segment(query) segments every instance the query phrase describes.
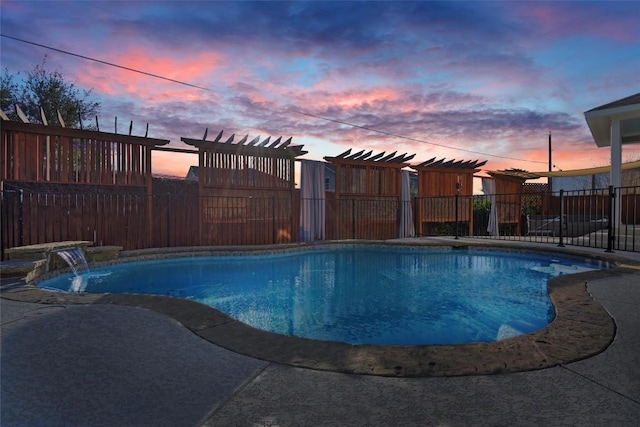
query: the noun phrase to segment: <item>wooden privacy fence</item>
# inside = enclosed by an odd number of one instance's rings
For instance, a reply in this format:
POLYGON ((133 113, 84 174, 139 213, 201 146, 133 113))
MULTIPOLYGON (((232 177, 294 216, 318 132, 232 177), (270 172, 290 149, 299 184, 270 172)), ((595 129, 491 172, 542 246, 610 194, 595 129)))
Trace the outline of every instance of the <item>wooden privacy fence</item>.
POLYGON ((69 240, 87 240, 99 245, 125 245, 129 248, 139 248, 146 247, 148 243, 147 238, 148 198, 143 194, 113 194, 87 193, 73 193, 37 192, 21 190, 3 190, 2 195, 2 242, 3 248, 32 244, 69 240))
POLYGON ((416 231, 418 235, 438 234, 438 230, 442 230, 441 224, 459 221, 467 225, 465 234, 473 235, 473 174, 479 172, 478 168, 486 163, 486 161, 458 161, 432 158, 414 167, 418 172, 418 193, 419 199, 415 205, 416 231))
POLYGON ((153 149, 168 144, 167 140, 55 126, 37 124, 9 121, 2 118, 1 123, 0 155, 0 172, 3 192, 2 209, 3 218, 2 249, 12 245, 49 242, 56 240, 90 240, 98 244, 112 244, 123 240, 129 247, 144 247, 150 243, 148 230, 153 222, 151 203, 152 185, 151 153, 153 149), (15 194, 12 189, 24 190, 15 194))
POLYGON ((145 186, 151 183, 151 153, 153 148, 170 143, 165 140, 87 130, 82 130, 9 121, 2 121, 2 137, 0 145, 2 181, 41 182, 128 186, 133 185, 145 186))
POLYGON ((270 136, 262 140, 258 136, 249 141, 248 135, 234 143, 235 134, 223 140, 222 131, 212 140, 202 139, 181 138, 183 142, 197 148, 199 161, 198 172, 198 188, 199 200, 197 225, 200 244, 252 244, 285 243, 298 240, 299 203, 295 202, 299 197, 295 188, 294 163, 296 158, 306 153, 301 146, 291 144, 291 137, 282 142, 282 137, 272 140, 270 136))
POLYGON ((2 225, 2 248, 57 241, 74 240, 92 241, 96 245, 111 245, 122 246, 125 250, 152 247, 170 247, 204 245, 255 245, 298 242, 299 214, 299 201, 297 191, 292 198, 222 197, 201 197, 197 195, 180 193, 155 195, 150 198, 139 194, 72 194, 15 190, 3 190, 1 203, 2 225), (215 225, 207 229, 208 233, 204 235, 199 233, 197 224, 201 206, 212 206, 215 225), (149 208, 152 212, 154 221, 150 227, 147 220, 149 208), (225 223, 220 218, 229 218, 225 223))
MULTIPOLYGON (((221 131, 214 140, 181 139, 198 150, 177 150, 198 153, 198 183, 183 181, 177 184, 151 178, 151 152, 170 142, 165 140, 2 120, 0 141, 2 196, 0 200, 1 250, 15 246, 65 240, 89 240, 98 245, 117 245, 126 249, 202 245, 253 245, 297 242, 300 238, 300 195, 295 186, 294 167, 296 158, 306 153, 301 146, 291 145, 291 139, 243 138, 234 143, 234 135, 223 140, 221 131)), ((338 156, 324 158, 335 171, 335 191, 314 205, 326 207, 326 239, 391 239, 398 236, 402 208, 412 205, 417 235, 458 234, 458 225, 465 225, 462 235, 486 235, 487 202, 472 196, 473 174, 486 162, 430 160, 413 167, 407 163, 413 156, 347 150, 338 156), (417 169, 418 197, 409 202, 401 191, 403 168, 417 169)), ((495 207, 501 237, 554 237, 558 229, 570 237, 598 243, 584 237, 586 233, 600 232, 615 220, 619 239, 623 232, 633 246, 640 215, 639 187, 615 188, 615 198, 608 189, 558 193, 529 192, 524 181, 532 175, 524 170, 492 171, 496 183, 495 207)))
MULTIPOLYGON (((6 185, 0 200, 0 220, 2 227, 2 248, 64 240, 87 240, 99 245, 114 245, 129 249, 207 245, 254 245, 299 242, 299 215, 300 201, 297 189, 291 197, 217 196, 198 196, 194 183, 180 181, 173 186, 159 180, 155 187, 163 190, 149 198, 139 187, 130 187, 128 192, 108 186, 63 186, 43 188, 25 186, 22 190, 14 185, 6 185), (201 234, 198 225, 202 205, 210 207, 214 220, 206 235, 201 234), (147 219, 150 209, 154 220, 150 227, 147 219)), ((557 242, 561 216, 563 220, 564 237, 574 239, 565 243, 606 248, 606 228, 609 224, 610 198, 606 189, 590 194, 571 192, 562 195, 562 209, 558 193, 543 195, 549 202, 544 209, 538 204, 525 204, 519 213, 523 227, 515 230, 512 222, 499 223, 500 236, 488 236, 487 229, 490 206, 485 196, 474 196, 474 235, 494 238, 557 242), (591 239, 580 237, 594 232, 601 233, 591 239)), ((365 198, 336 199, 331 192, 326 192, 326 236, 327 240, 344 239, 392 239, 397 237, 396 217, 399 206, 396 199, 365 198)), ((634 236, 640 221, 640 187, 615 189, 620 201, 621 228, 616 233, 634 236)), ((434 223, 430 235, 454 235, 455 230, 451 222, 434 223)), ((433 198, 433 205, 449 210, 453 208, 455 197, 433 198)), ((633 240, 622 240, 617 237, 617 247, 626 250, 640 250, 633 240)), ((433 212, 434 219, 449 216, 448 212, 433 212)), ((498 205, 502 199, 514 198, 513 193, 496 197, 498 205)), ((460 234, 470 236, 461 220, 460 234)), ((421 198, 414 198, 410 204, 414 206, 421 204, 421 198)))
POLYGON ((169 247, 202 245, 206 246, 229 245, 258 245, 296 242, 298 238, 297 232, 299 221, 297 215, 298 200, 294 194, 294 199, 286 198, 229 197, 214 196, 202 197, 195 195, 168 194, 153 196, 154 215, 155 219, 152 232, 152 247, 169 247), (204 206, 205 233, 199 232, 198 219, 204 206))
POLYGON ((446 233, 454 234, 454 229, 452 225, 457 220, 464 225, 465 230, 464 235, 473 235, 473 200, 472 196, 441 196, 437 197, 418 197, 414 204, 416 212, 416 228, 418 236, 439 235, 446 233))
POLYGON ((330 240, 351 239, 364 239, 371 240, 392 239, 398 237, 398 222, 399 202, 397 198, 392 197, 382 198, 353 197, 337 199, 332 191, 326 195, 326 238, 330 240))
POLYGON ((416 156, 404 154, 398 155, 394 152, 388 155, 384 152, 373 155, 372 151, 367 152, 361 151, 354 153, 350 149, 335 157, 324 157, 335 171, 335 192, 327 197, 326 212, 326 222, 327 238, 334 239, 388 239, 397 237, 400 219, 401 174, 403 168, 410 165, 406 162, 416 156))
POLYGON ((288 243, 298 241, 299 208, 296 197, 222 197, 210 196, 201 198, 202 227, 201 242, 212 245, 234 245, 288 243))
POLYGON ((620 198, 620 215, 622 224, 629 225, 640 225, 640 187, 622 187, 616 190, 620 198))

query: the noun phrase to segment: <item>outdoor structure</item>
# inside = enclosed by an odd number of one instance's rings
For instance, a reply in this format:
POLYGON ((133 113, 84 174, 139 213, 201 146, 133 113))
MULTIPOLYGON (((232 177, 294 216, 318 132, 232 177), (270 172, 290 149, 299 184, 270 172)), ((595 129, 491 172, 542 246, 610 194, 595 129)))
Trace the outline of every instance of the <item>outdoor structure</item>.
POLYGON ((134 186, 151 186, 151 153, 154 147, 162 146, 170 142, 165 140, 87 130, 82 130, 2 120, 1 161, 2 181, 45 182, 64 184, 80 184, 134 186))
MULTIPOLYGON (((605 174, 609 172, 609 167, 603 167, 565 171, 539 172, 531 172, 515 169, 488 172, 495 182, 495 196, 491 196, 485 191, 488 197, 492 197, 492 211, 495 205, 496 214, 495 225, 512 224, 519 226, 510 233, 538 236, 542 235, 572 237, 582 236, 606 229, 612 214, 610 210, 612 200, 617 200, 617 209, 623 214, 618 216, 619 225, 637 224, 640 213, 638 209, 637 181, 639 162, 626 164, 622 167, 630 181, 627 189, 617 187, 618 195, 614 198, 610 192, 608 178, 605 174), (536 191, 534 184, 528 184, 524 181, 548 177, 552 185, 552 191, 536 191)), ((495 237, 500 233, 494 232, 495 237)))
POLYGON ((139 247, 149 246, 153 224, 151 154, 154 148, 169 144, 168 140, 54 126, 6 120, 1 120, 0 165, 3 195, 2 202, 2 247, 21 245, 26 242, 44 243, 56 238, 64 240, 87 240, 100 244, 110 244, 115 241, 129 240, 139 247), (30 224, 24 229, 19 223, 30 224), (113 195, 109 202, 105 195, 113 195), (21 221, 9 221, 15 217, 21 221))
POLYGON ((327 199, 328 218, 333 218, 332 223, 327 225, 327 235, 333 239, 388 239, 398 237, 400 220, 403 215, 401 211, 402 180, 402 169, 409 166, 407 162, 416 155, 399 154, 393 153, 387 155, 383 152, 373 155, 372 151, 364 152, 364 150, 354 153, 350 149, 335 157, 325 157, 323 158, 335 168, 335 190, 331 199, 327 199))
POLYGON ((418 171, 418 202, 416 206, 416 213, 417 235, 424 235, 431 234, 433 225, 437 223, 448 223, 457 221, 468 224, 468 235, 473 235, 473 176, 487 161, 458 161, 432 158, 418 165, 412 167, 418 171))
MULTIPOLYGON (((10 121, 4 116, 1 122, 0 160, 1 184, 0 211, 2 260, 8 248, 65 241, 87 241, 98 247, 116 246, 128 250, 169 247, 255 245, 347 239, 379 240, 432 235, 451 235, 530 239, 636 251, 640 246, 640 161, 621 166, 623 188, 605 180, 608 168, 594 168, 581 171, 531 172, 515 169, 489 172, 489 178, 482 178, 484 197, 472 194, 474 176, 486 162, 431 159, 415 166, 408 163, 415 155, 348 150, 339 155, 319 161, 300 159, 307 152, 281 137, 274 139, 224 137, 221 131, 213 140, 201 139, 181 138, 190 148, 166 147, 168 140, 10 121), (180 152, 199 158, 197 166, 191 166, 187 180, 152 176, 152 151, 180 152), (296 161, 300 161, 300 189, 296 188, 296 161), (538 181, 546 177, 552 181, 553 188, 538 181)), ((621 119, 621 144, 636 142, 635 120, 621 119)))
POLYGON ((248 142, 248 135, 233 144, 235 134, 223 141, 221 131, 214 140, 181 138, 184 143, 198 148, 199 226, 200 244, 254 244, 283 243, 297 240, 298 227, 293 225, 298 217, 295 189, 294 163, 296 158, 306 153, 301 146, 291 145, 291 138, 284 141, 280 137, 271 142, 271 136, 261 141, 259 136, 248 142))
POLYGON ((640 143, 640 92, 628 97, 594 108, 584 113, 586 120, 595 142, 598 147, 610 147, 611 155, 611 185, 615 187, 621 187, 622 145, 640 143))
MULTIPOLYGON (((640 143, 640 93, 632 95, 592 109, 584 113, 586 120, 595 142, 598 147, 610 147, 611 159, 611 172, 610 185, 618 188, 622 186, 622 146, 626 144, 640 143)), ((619 199, 615 215, 614 222, 618 227, 621 223, 621 209, 619 199)))
POLYGON ((524 184, 527 179, 534 179, 539 177, 526 171, 518 169, 510 169, 501 171, 491 171, 487 173, 494 179, 495 185, 495 198, 494 202, 496 215, 497 224, 504 225, 510 225, 515 228, 516 235, 521 232, 523 224, 523 204, 524 184))
MULTIPOLYGON (((511 170, 491 172, 496 175, 504 176, 509 175, 516 176, 528 180, 533 179, 548 178, 549 182, 549 187, 543 191, 550 191, 557 192, 561 190, 566 191, 582 191, 587 192, 605 189, 612 185, 610 180, 611 172, 611 166, 602 166, 598 167, 571 170, 531 172, 520 170, 511 170)), ((630 187, 640 185, 640 161, 633 162, 625 163, 621 165, 621 182, 623 187, 630 187)), ((527 182, 524 186, 531 185, 527 182)))

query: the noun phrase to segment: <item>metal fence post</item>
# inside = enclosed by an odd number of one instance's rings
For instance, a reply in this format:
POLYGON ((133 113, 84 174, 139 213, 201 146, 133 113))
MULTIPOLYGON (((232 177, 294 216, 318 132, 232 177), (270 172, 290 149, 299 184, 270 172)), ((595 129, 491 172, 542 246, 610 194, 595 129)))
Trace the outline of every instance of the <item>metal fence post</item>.
POLYGON ((613 245, 615 233, 614 225, 615 211, 615 190, 613 186, 609 186, 609 197, 608 216, 609 218, 607 230, 607 248, 605 252, 613 252, 613 245))
POLYGON ((419 237, 419 231, 418 222, 420 217, 418 211, 418 197, 414 197, 413 199, 412 197, 413 203, 413 221, 415 236, 413 237, 419 237))
POLYGON ((459 196, 458 192, 456 192, 455 199, 455 239, 459 239, 459 196))
POLYGON ((170 238, 171 228, 170 224, 171 216, 171 193, 167 193, 167 211, 166 218, 167 216, 166 227, 166 231, 167 235, 166 240, 166 245, 167 247, 171 247, 170 238))
POLYGON ((23 229, 24 225, 23 216, 23 197, 24 197, 22 188, 19 191, 18 218, 19 224, 19 232, 18 236, 19 240, 19 245, 17 246, 23 246, 24 242, 23 241, 23 229))
POLYGON ((7 234, 8 232, 8 226, 9 222, 7 216, 4 211, 5 201, 5 195, 4 191, 0 187, 0 260, 5 260, 5 238, 7 238, 5 231, 5 227, 3 225, 3 219, 7 219, 7 234))
POLYGON ((559 230, 559 242, 558 247, 564 247, 563 238, 564 215, 564 190, 561 189, 559 192, 560 196, 560 209, 559 230))
POLYGON ((455 239, 459 239, 459 194, 461 186, 461 185, 459 181, 459 175, 458 177, 458 181, 456 184, 455 205, 455 239))
POLYGON ((272 241, 274 244, 277 243, 277 235, 276 214, 276 200, 274 195, 271 199, 272 203, 272 241))
POLYGON ((351 213, 352 237, 350 238, 355 239, 355 233, 356 235, 355 228, 355 199, 352 198, 351 201, 351 213))

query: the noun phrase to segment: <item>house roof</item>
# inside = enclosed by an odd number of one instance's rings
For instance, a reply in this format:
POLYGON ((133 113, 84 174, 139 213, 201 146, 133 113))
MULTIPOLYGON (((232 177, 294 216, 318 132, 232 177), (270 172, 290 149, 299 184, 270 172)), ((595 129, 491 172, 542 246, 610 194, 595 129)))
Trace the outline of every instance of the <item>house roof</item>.
POLYGON ((615 108, 627 106, 629 105, 640 104, 640 93, 638 93, 606 104, 592 109, 587 112, 590 112, 603 110, 607 110, 615 108))
POLYGON ((199 166, 195 166, 191 165, 189 169, 187 174, 187 178, 190 174, 191 175, 196 178, 200 177, 199 176, 199 166))
POLYGON ((621 136, 622 144, 640 143, 640 92, 636 94, 614 101, 608 103, 592 109, 584 113, 588 125, 597 146, 602 147, 606 147, 611 145, 611 120, 616 119, 620 120, 621 126, 621 136))

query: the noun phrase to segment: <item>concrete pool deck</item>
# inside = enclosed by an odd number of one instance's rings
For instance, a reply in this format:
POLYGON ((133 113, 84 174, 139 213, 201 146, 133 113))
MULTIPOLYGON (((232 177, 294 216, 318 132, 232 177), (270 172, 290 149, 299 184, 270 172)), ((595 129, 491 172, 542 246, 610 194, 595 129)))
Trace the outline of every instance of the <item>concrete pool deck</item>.
MULTIPOLYGON (((94 301, 105 296, 56 294, 5 283, 0 301, 2 328, 1 425, 452 425, 563 425, 635 425, 640 415, 640 285, 639 254, 618 252, 612 255, 626 265, 605 273, 587 273, 552 286, 564 291, 577 285, 588 298, 557 296, 569 303, 563 320, 578 325, 567 330, 579 333, 574 342, 553 334, 528 340, 529 345, 513 346, 498 361, 511 360, 506 366, 482 362, 489 352, 485 347, 476 352, 446 352, 437 359, 423 354, 416 360, 428 363, 410 365, 411 349, 396 349, 395 354, 379 353, 372 364, 372 354, 347 354, 328 347, 315 360, 303 345, 273 341, 273 337, 249 335, 241 324, 225 329, 210 326, 219 320, 209 312, 198 312, 190 302, 170 299, 113 295, 111 300, 94 301), (488 366, 493 375, 470 375, 469 371, 446 372, 452 365, 481 372, 488 366), (598 347, 591 358, 575 357, 585 346, 598 347), (467 375, 454 377, 392 378, 397 375, 467 375), (267 361, 241 355, 237 351, 255 356, 268 351, 272 357, 267 361), (382 374, 387 377, 322 371, 317 369, 382 374), (541 356, 553 361, 540 370, 541 356), (590 303, 584 285, 599 304, 590 303), (373 366, 390 371, 365 372, 373 366), (237 350, 229 351, 207 339, 237 350), (499 373, 524 369, 528 372, 499 373), (584 333, 592 326, 596 332, 584 333)), ((492 241, 488 244, 554 250, 551 246, 492 241)), ((601 249, 567 248, 567 252, 606 256, 601 249)), ((477 244, 479 239, 437 240, 448 243, 477 244)))

